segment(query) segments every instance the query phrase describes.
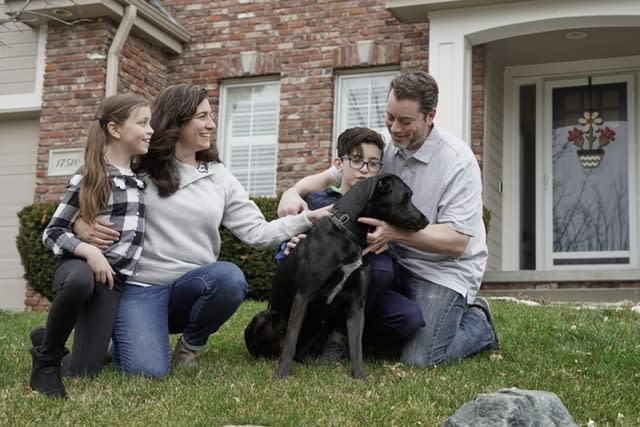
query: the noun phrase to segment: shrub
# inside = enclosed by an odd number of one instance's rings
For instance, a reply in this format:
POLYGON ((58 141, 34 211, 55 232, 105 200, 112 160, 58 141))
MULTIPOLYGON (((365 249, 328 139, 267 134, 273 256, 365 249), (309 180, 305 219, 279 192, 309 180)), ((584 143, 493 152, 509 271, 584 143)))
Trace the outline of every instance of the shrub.
POLYGON ((53 253, 42 244, 42 234, 59 202, 51 201, 26 206, 18 213, 19 221, 19 228, 16 240, 17 247, 25 273, 23 277, 35 290, 52 301, 53 293, 51 286, 51 282, 55 260, 53 253))
MULTIPOLYGON (((221 250, 220 259, 232 262, 239 266, 244 273, 249 284, 249 291, 248 298, 256 300, 268 300, 271 291, 272 279, 275 271, 274 250, 270 249, 258 251, 243 243, 229 232, 227 229, 221 228, 221 250)), ((254 197, 252 199, 258 206, 268 220, 276 218, 277 206, 279 199, 271 197, 254 197)))
POLYGON ((489 228, 491 219, 491 210, 483 206, 483 221, 484 223, 487 236, 488 236, 489 232, 489 228))
MULTIPOLYGON (((19 230, 16 240, 17 246, 25 273, 24 278, 35 290, 51 300, 53 296, 51 282, 55 261, 55 257, 50 249, 46 248, 42 243, 42 234, 59 202, 43 202, 24 207, 18 214, 19 220, 19 230)), ((275 270, 274 250, 258 251, 241 242, 226 229, 221 228, 221 249, 220 259, 235 263, 243 270, 249 284, 249 298, 259 300, 267 300, 270 294, 272 278, 275 270)), ((275 218, 278 198, 257 197, 253 199, 262 211, 268 220, 275 218)))

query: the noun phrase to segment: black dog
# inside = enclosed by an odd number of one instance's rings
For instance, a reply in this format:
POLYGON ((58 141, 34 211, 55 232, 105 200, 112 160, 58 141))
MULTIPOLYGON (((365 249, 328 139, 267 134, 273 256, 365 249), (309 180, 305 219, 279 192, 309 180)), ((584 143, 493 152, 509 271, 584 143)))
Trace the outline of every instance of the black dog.
POLYGON ((318 336, 316 329, 326 326, 322 317, 331 311, 344 313, 346 320, 347 338, 352 374, 355 378, 365 379, 362 355, 362 336, 364 324, 364 307, 369 280, 369 270, 361 251, 366 245, 367 225, 357 222, 357 217, 373 217, 412 231, 418 231, 428 224, 427 218, 411 203, 412 192, 400 178, 391 174, 382 174, 359 182, 333 205, 332 215, 323 219, 314 226, 277 268, 273 283, 271 299, 268 308, 255 316, 245 330, 245 342, 249 351, 255 356, 274 357, 280 354, 276 377, 288 377, 294 357, 299 360, 303 352, 299 347, 312 348, 318 336))

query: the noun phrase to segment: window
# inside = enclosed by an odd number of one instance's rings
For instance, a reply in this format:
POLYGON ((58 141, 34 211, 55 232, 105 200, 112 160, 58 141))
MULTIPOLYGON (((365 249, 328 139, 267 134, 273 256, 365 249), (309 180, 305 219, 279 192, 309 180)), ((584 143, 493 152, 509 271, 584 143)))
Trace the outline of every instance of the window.
POLYGON ((381 131, 385 128, 386 99, 390 83, 400 73, 395 70, 375 73, 339 75, 337 82, 336 105, 336 120, 334 140, 334 145, 338 135, 347 128, 354 127, 367 127, 381 131))
POLYGON ((262 81, 242 84, 223 84, 221 92, 219 129, 218 134, 219 147, 223 161, 248 192, 253 196, 274 196, 276 192, 276 176, 280 83, 262 81))

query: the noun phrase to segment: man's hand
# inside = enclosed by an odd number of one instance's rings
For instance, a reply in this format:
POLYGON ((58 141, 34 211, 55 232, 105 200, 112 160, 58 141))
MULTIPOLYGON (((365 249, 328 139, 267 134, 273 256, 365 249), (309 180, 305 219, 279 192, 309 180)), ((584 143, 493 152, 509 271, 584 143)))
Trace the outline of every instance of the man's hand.
POLYGON ((392 237, 395 236, 396 231, 395 227, 383 221, 374 218, 363 217, 358 218, 358 222, 366 224, 375 227, 374 231, 367 234, 367 242, 368 246, 363 250, 363 255, 370 253, 380 254, 388 249, 388 242, 395 239, 392 237))
POLYGON ((119 233, 111 228, 113 225, 110 221, 100 218, 96 218, 95 222, 89 225, 81 216, 73 223, 73 231, 81 240, 102 250, 105 250, 119 239, 119 233))
POLYGON ((445 254, 457 258, 463 255, 471 237, 455 230, 448 224, 430 224, 422 230, 416 231, 408 231, 377 219, 365 217, 360 217, 358 221, 376 228, 375 230, 367 235, 367 240, 368 246, 363 250, 363 255, 372 252, 377 254, 382 252, 388 248, 388 242, 393 241, 422 251, 436 253, 445 254))
POLYGON ((283 193, 280 200, 278 205, 277 212, 278 217, 283 217, 289 215, 295 215, 303 211, 309 209, 307 204, 300 195, 296 192, 294 188, 290 188, 283 193))

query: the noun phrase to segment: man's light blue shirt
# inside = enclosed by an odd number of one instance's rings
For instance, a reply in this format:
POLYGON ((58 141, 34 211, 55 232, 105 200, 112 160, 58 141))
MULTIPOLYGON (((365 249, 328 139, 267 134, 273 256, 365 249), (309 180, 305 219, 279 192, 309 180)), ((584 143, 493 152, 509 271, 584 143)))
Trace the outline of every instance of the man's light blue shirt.
MULTIPOLYGON (((466 297, 469 303, 473 302, 481 284, 485 269, 488 253, 486 243, 486 234, 482 216, 482 181, 479 165, 471 149, 463 140, 443 131, 434 125, 425 142, 416 152, 410 152, 396 148, 391 142, 389 132, 382 132, 386 145, 383 158, 384 172, 394 173, 403 179, 413 191, 413 202, 427 217, 431 223, 447 224, 457 231, 471 237, 463 255, 457 258, 444 254, 426 252, 398 244, 393 245, 393 250, 397 256, 399 263, 415 275, 453 290, 466 297)), ((338 171, 333 170, 334 178, 339 178, 338 171)))

